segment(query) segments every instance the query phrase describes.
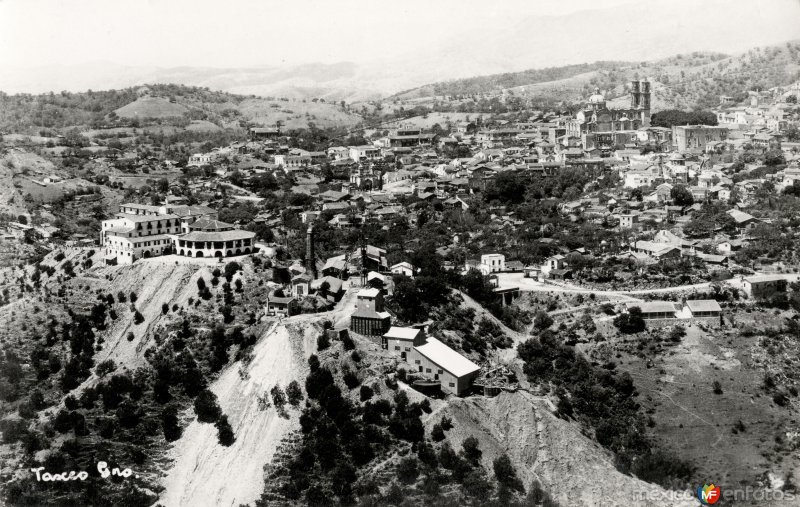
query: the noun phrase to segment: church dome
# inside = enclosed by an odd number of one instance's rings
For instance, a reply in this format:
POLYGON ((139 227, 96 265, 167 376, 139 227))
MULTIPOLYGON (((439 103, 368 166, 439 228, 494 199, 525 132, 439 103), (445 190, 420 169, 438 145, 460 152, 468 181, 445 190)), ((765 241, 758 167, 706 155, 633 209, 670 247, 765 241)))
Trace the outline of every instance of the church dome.
POLYGON ((605 98, 604 97, 600 92, 599 88, 595 88, 595 93, 589 97, 589 103, 592 104, 601 104, 605 102, 605 98))

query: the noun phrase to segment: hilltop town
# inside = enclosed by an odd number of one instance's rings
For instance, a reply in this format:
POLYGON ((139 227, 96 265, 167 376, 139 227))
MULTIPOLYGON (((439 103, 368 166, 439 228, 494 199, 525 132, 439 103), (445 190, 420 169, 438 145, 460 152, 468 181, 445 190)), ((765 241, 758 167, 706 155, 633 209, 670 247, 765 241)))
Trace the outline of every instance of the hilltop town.
MULTIPOLYGON (((732 90, 690 108, 665 107, 669 81, 665 73, 607 86, 614 78, 576 84, 583 96, 539 99, 536 86, 460 92, 458 82, 365 102, 246 96, 160 83, 116 91, 0 96, 0 249, 0 387, 4 501, 10 505, 423 505, 633 505, 645 494, 659 505, 694 505, 668 493, 692 491, 706 479, 793 495, 800 477, 797 428, 800 291, 800 81, 781 79, 758 89, 732 90), (132 480, 40 483, 29 468, 55 473, 91 468, 99 459, 137 474, 132 480)), ((788 45, 795 66, 800 45, 788 45)))

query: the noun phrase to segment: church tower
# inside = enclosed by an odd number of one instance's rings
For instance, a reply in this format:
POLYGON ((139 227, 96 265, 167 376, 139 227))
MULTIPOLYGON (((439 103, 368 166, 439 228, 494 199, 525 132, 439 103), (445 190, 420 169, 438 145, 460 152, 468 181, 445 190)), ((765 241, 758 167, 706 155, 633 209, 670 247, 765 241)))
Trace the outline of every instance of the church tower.
POLYGON ((640 82, 640 107, 642 111, 642 115, 641 118, 643 127, 650 127, 651 94, 650 81, 646 78, 640 82))
POLYGON ((639 81, 635 80, 631 82, 631 109, 639 109, 641 102, 641 94, 640 85, 639 81))

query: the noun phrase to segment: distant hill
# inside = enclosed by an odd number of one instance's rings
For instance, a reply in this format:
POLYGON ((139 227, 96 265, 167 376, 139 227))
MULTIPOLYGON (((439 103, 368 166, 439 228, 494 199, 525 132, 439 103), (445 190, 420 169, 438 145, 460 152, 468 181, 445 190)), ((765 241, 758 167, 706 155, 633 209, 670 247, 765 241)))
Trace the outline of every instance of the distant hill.
MULTIPOLYGON (((800 15, 800 3, 790 0, 732 4, 726 0, 671 0, 667 2, 633 2, 629 4, 608 6, 599 1, 592 8, 558 16, 522 16, 515 22, 496 26, 489 24, 479 32, 468 30, 424 49, 372 61, 253 66, 233 68, 132 66, 106 62, 26 68, 4 68, 0 75, 0 90, 10 93, 34 93, 126 88, 151 83, 173 83, 219 90, 242 95, 296 99, 323 98, 330 102, 344 100, 349 103, 377 99, 432 83, 442 83, 449 80, 520 72, 526 69, 551 69, 604 60, 627 62, 654 60, 697 50, 735 54, 756 46, 765 46, 800 37, 797 20, 800 15), (677 11, 691 12, 677 24, 674 16, 677 11)), ((561 76, 553 75, 547 79, 553 81, 573 75, 577 68, 561 76)), ((527 83, 539 82, 540 77, 527 83)))
POLYGON ((42 129, 87 128, 103 128, 117 117, 126 120, 146 121, 151 120, 171 120, 163 124, 184 127, 189 131, 207 132, 222 128, 239 128, 241 124, 273 125, 280 121, 287 129, 308 127, 311 123, 319 127, 338 126, 352 126, 362 121, 362 117, 339 102, 299 99, 277 99, 233 94, 201 88, 170 84, 152 84, 144 86, 116 90, 75 93, 44 94, 36 96, 0 94, 0 132, 38 134, 42 129))
POLYGON ((649 62, 599 62, 472 77, 429 84, 397 94, 389 99, 412 100, 448 96, 470 96, 511 92, 517 95, 547 100, 573 102, 587 97, 595 87, 599 88, 613 104, 615 97, 625 97, 630 80, 648 77, 653 84, 653 110, 672 108, 689 109, 710 107, 719 103, 719 95, 730 95, 742 101, 749 90, 762 90, 791 83, 800 80, 800 41, 791 41, 783 44, 753 49, 734 56, 710 52, 695 52, 649 62))
POLYGON ((135 101, 115 110, 116 115, 123 118, 154 118, 181 117, 190 110, 183 105, 171 102, 167 98, 146 96, 139 98, 135 101))

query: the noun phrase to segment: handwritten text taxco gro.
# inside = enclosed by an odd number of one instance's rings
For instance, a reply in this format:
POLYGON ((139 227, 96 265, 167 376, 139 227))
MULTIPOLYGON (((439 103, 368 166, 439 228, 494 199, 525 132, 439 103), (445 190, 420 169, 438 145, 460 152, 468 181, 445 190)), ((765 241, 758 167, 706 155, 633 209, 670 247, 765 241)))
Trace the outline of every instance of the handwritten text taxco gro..
MULTIPOLYGON (((31 468, 31 471, 35 473, 37 481, 41 482, 64 481, 83 481, 89 478, 89 474, 87 471, 79 471, 81 472, 71 471, 52 474, 48 472, 41 473, 45 467, 31 468)), ((127 478, 134 475, 133 471, 129 468, 121 469, 115 467, 110 469, 106 461, 101 461, 97 463, 97 470, 102 478, 108 478, 112 476, 127 478)))

